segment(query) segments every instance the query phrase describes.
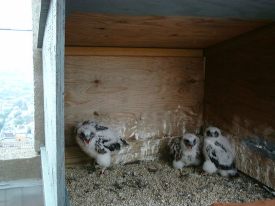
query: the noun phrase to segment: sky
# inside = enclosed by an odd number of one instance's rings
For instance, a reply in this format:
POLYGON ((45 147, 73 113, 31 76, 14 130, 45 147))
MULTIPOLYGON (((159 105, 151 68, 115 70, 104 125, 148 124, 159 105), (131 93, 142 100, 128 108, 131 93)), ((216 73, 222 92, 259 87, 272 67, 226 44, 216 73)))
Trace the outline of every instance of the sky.
POLYGON ((0 76, 2 71, 13 71, 20 75, 24 75, 25 78, 32 78, 33 74, 32 47, 32 15, 31 0, 0 0, 0 76))

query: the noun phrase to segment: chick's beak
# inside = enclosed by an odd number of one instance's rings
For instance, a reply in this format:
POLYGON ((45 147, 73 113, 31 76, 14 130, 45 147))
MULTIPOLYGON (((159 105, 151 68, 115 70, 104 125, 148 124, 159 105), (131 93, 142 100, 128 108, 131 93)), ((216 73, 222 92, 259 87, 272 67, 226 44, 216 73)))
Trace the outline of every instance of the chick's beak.
POLYGON ((89 144, 90 140, 91 139, 84 139, 84 143, 87 144, 89 144))
POLYGON ((89 144, 90 140, 90 139, 85 137, 87 136, 83 133, 79 133, 81 134, 79 135, 80 139, 86 144, 89 144))

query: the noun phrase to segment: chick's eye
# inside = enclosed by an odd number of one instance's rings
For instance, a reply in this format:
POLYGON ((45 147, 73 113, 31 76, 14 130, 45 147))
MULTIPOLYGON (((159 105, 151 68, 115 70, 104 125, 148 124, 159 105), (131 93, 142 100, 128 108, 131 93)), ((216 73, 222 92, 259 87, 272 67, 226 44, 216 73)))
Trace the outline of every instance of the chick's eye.
POLYGON ((90 136, 92 139, 95 135, 95 133, 91 132, 90 135, 90 136))
POLYGON ((216 138, 217 136, 218 138, 219 134, 216 130, 214 134, 216 138))
POLYGON ((184 140, 184 144, 187 145, 189 144, 189 141, 188 140, 184 140))
POLYGON ((193 142, 193 145, 197 144, 196 143, 196 138, 193 142))
POLYGON ((212 136, 211 132, 208 130, 206 133, 207 136, 210 137, 212 136))
POLYGON ((84 136, 86 135, 82 132, 78 135, 82 138, 86 137, 84 136))

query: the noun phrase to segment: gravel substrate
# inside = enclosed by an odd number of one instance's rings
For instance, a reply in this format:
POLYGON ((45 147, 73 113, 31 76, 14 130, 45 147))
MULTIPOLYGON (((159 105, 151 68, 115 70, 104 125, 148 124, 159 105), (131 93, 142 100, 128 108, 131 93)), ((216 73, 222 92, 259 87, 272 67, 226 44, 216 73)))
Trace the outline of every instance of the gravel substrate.
POLYGON ((204 175, 199 168, 186 168, 181 171, 173 169, 169 164, 161 161, 155 161, 153 162, 139 162, 123 165, 115 165, 107 170, 104 175, 99 175, 99 170, 89 165, 85 166, 79 166, 66 169, 66 176, 67 186, 71 203, 71 206, 101 205, 136 206, 144 205, 157 206, 161 205, 184 206, 208 206, 215 202, 247 202, 256 200, 272 198, 272 194, 265 190, 257 183, 250 178, 241 174, 237 177, 231 178, 225 178, 218 175, 204 175))

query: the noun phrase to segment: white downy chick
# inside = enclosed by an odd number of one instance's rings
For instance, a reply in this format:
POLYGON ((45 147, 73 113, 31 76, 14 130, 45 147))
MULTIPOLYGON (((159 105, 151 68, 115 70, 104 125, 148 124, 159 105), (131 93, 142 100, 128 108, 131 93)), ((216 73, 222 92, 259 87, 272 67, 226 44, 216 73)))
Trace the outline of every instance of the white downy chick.
POLYGON ((237 170, 235 166, 235 153, 232 146, 226 137, 224 137, 221 133, 220 129, 219 129, 215 127, 209 127, 205 130, 204 135, 204 140, 203 153, 205 160, 204 164, 203 165, 203 170, 208 173, 212 174, 218 172, 220 175, 225 176, 234 176, 237 174, 237 170))
POLYGON ((76 140, 81 149, 89 156, 95 159, 96 163, 102 168, 101 174, 103 174, 106 168, 110 167, 111 163, 111 155, 113 151, 118 150, 123 146, 129 144, 121 138, 111 129, 105 126, 100 125, 96 122, 87 120, 78 124, 76 127, 77 132, 76 136, 76 140))
POLYGON ((195 165, 193 166, 198 166, 200 163, 200 157, 199 138, 195 135, 190 133, 186 133, 181 137, 176 137, 170 140, 169 144, 170 152, 173 156, 173 167, 176 169, 182 169, 183 167, 190 166, 195 165))

